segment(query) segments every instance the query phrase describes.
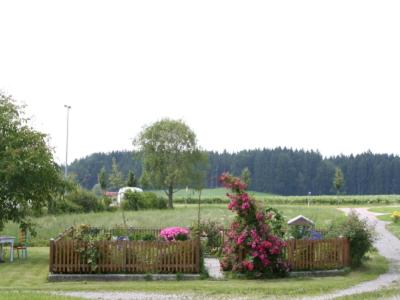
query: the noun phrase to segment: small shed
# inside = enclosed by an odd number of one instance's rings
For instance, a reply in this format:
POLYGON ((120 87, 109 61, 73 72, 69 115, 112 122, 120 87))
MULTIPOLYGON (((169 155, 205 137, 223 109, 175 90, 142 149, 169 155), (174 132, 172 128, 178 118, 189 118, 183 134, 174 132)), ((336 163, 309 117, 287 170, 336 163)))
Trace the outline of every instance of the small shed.
POLYGON ((302 215, 299 215, 292 219, 287 222, 289 226, 299 226, 312 228, 316 225, 315 224, 313 221, 302 215))

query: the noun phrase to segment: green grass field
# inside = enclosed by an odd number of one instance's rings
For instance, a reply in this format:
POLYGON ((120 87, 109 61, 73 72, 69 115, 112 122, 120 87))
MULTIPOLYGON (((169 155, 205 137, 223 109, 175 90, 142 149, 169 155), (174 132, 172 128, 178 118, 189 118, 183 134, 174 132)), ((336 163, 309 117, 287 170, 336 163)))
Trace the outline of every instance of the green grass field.
POLYGON ((394 223, 392 218, 391 215, 394 211, 400 211, 400 206, 396 207, 377 207, 369 209, 370 211, 380 213, 386 213, 386 215, 378 216, 379 220, 390 222, 390 224, 387 224, 386 227, 391 232, 400 239, 400 222, 396 223, 394 223))
MULTIPOLYGON (((227 189, 223 188, 214 188, 212 189, 203 189, 201 193, 202 198, 227 198, 225 193, 229 192, 227 189)), ((174 199, 182 199, 189 198, 198 199, 199 195, 197 191, 189 189, 187 192, 186 189, 183 189, 178 191, 174 194, 174 199)), ((258 199, 263 199, 267 197, 272 196, 272 194, 252 191, 248 191, 248 193, 258 199)), ((157 195, 162 197, 166 197, 166 195, 164 191, 160 190, 153 190, 152 192, 156 193, 157 195)))
POLYGON ((291 278, 258 280, 232 279, 222 281, 202 280, 192 281, 150 282, 69 282, 51 283, 47 282, 48 268, 48 248, 44 247, 29 248, 29 258, 25 260, 17 260, 13 263, 4 263, 0 265, 0 299, 50 299, 51 298, 40 298, 32 292, 48 292, 78 290, 85 291, 141 291, 159 293, 184 293, 200 295, 206 298, 216 296, 228 299, 232 297, 249 297, 253 299, 271 296, 285 297, 290 296, 323 294, 330 291, 349 287, 360 282, 373 279, 387 271, 388 265, 385 259, 374 254, 368 262, 363 267, 343 276, 316 278, 291 278), (30 292, 26 298, 18 298, 14 291, 25 292, 30 292), (28 298, 31 293, 34 297, 28 298), (11 298, 6 297, 11 295, 11 298))
MULTIPOLYGON (((400 195, 338 195, 340 196, 332 195, 322 195, 300 196, 283 196, 266 193, 252 191, 248 191, 250 195, 261 201, 275 205, 290 205, 294 204, 301 205, 305 205, 309 203, 313 204, 322 205, 351 206, 391 205, 400 204, 400 195)), ((206 189, 202 190, 202 199, 208 200, 217 199, 221 201, 228 201, 226 194, 229 190, 222 188, 215 188, 213 189, 206 189)), ((195 201, 198 199, 198 194, 196 191, 183 189, 174 194, 174 198, 178 202, 183 203, 187 198, 195 201)), ((151 192, 153 192, 162 197, 166 198, 165 192, 160 190, 156 190, 151 192)))
MULTIPOLYGON (((85 224, 102 227, 111 227, 123 224, 122 214, 121 210, 114 212, 108 212, 81 214, 49 215, 32 220, 37 224, 37 236, 31 239, 30 244, 36 246, 43 246, 48 245, 49 239, 55 237, 66 229, 74 225, 85 224)), ((197 221, 197 205, 176 205, 176 208, 172 210, 149 210, 125 212, 128 225, 135 227, 156 228, 171 226, 189 226, 197 221)), ((274 206, 282 212, 287 220, 297 215, 301 214, 313 220, 316 224, 317 228, 323 228, 328 226, 331 222, 335 222, 345 218, 344 214, 331 206, 311 206, 311 207, 295 205, 288 206, 274 206)), ((219 205, 203 205, 201 208, 201 220, 215 220, 227 227, 234 215, 235 214, 227 209, 227 205, 223 204, 219 205)), ((17 224, 7 224, 1 235, 8 235, 17 236, 18 228, 17 224)))

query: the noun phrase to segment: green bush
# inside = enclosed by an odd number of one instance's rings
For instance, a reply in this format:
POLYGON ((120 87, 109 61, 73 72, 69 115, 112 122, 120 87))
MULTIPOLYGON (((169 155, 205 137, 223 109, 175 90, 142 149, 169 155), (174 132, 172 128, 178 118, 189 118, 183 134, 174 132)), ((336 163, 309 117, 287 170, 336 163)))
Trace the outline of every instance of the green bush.
POLYGON ((157 208, 157 198, 156 194, 149 192, 143 192, 142 194, 141 192, 141 196, 139 200, 139 208, 142 209, 148 209, 157 208))
POLYGON ((83 212, 87 213, 90 212, 97 212, 104 211, 105 209, 104 205, 101 200, 98 199, 95 194, 86 190, 82 189, 78 189, 68 194, 67 194, 65 198, 66 202, 70 202, 82 208, 83 212))
POLYGON ((156 236, 152 234, 148 233, 131 233, 128 237, 130 241, 154 241, 156 240, 156 236))
POLYGON ((336 225, 332 224, 325 238, 341 236, 348 238, 350 243, 350 248, 351 264, 353 267, 357 267, 361 265, 363 261, 366 257, 367 252, 373 249, 373 243, 375 239, 376 234, 372 226, 368 224, 365 219, 360 219, 358 215, 355 211, 351 211, 346 220, 342 223, 336 225))
POLYGON ((57 200, 56 206, 55 213, 83 213, 84 211, 82 207, 73 202, 68 199, 62 199, 58 201, 57 200))
POLYGON ((122 206, 123 210, 138 210, 140 206, 139 205, 140 202, 142 197, 142 193, 138 192, 137 192, 128 191, 124 193, 124 197, 122 202, 122 206))
POLYGON ((224 228, 223 225, 213 220, 205 220, 200 223, 200 226, 198 226, 197 222, 192 225, 190 229, 191 239, 196 239, 199 233, 203 241, 205 237, 205 241, 202 244, 205 253, 215 255, 219 255, 222 248, 222 236, 221 232, 224 228))
POLYGON ((265 210, 266 216, 266 223, 271 230, 272 234, 273 234, 281 238, 283 238, 285 234, 285 232, 284 228, 286 224, 284 217, 282 213, 276 209, 271 207, 269 207, 265 210))
POLYGON ((105 196, 102 197, 102 202, 106 211, 113 212, 117 210, 117 207, 111 205, 113 201, 112 202, 112 198, 105 196))
POLYGON ((153 193, 149 192, 135 192, 129 191, 125 193, 123 202, 122 203, 122 208, 125 210, 131 210, 152 209, 165 209, 167 206, 167 201, 153 193))

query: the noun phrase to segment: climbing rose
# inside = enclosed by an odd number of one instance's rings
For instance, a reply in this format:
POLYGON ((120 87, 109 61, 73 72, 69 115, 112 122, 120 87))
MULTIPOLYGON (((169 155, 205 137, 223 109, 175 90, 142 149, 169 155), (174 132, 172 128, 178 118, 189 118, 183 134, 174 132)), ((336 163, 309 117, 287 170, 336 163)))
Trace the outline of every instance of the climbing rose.
POLYGON ((289 269, 288 265, 282 258, 283 249, 286 245, 280 238, 271 234, 270 230, 266 224, 266 215, 259 208, 255 200, 248 195, 245 191, 246 185, 237 178, 233 177, 227 173, 225 173, 220 176, 220 181, 223 186, 230 189, 232 193, 227 193, 227 197, 231 200, 227 208, 237 214, 227 233, 228 240, 225 244, 223 250, 223 258, 220 264, 224 270, 232 270, 233 272, 264 273, 272 272, 282 275, 286 273, 289 269))

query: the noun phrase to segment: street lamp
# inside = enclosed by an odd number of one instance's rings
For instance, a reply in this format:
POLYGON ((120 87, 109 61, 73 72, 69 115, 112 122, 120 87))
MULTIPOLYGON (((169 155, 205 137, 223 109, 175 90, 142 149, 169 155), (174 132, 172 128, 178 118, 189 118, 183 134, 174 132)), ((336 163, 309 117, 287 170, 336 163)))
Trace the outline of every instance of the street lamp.
POLYGON ((66 140, 66 150, 65 167, 65 179, 67 178, 68 172, 68 147, 69 129, 69 112, 71 108, 71 106, 69 105, 64 105, 64 106, 67 110, 67 123, 66 140))

